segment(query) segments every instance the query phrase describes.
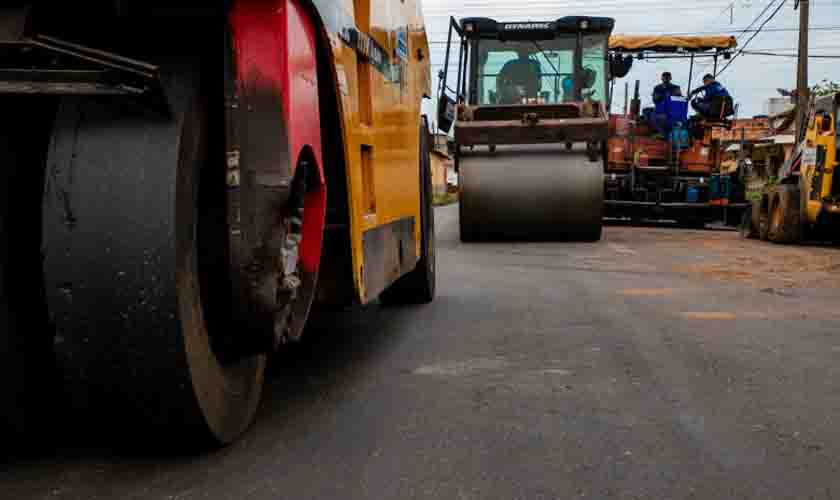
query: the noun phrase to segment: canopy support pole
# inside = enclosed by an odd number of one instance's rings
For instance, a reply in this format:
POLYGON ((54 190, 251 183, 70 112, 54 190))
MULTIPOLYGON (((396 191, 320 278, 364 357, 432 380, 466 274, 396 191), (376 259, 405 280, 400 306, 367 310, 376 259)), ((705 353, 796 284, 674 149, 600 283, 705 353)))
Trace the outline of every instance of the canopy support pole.
POLYGON ((688 82, 688 87, 686 96, 691 94, 693 78, 693 72, 695 59, 695 55, 693 52, 691 56, 690 70, 688 82))

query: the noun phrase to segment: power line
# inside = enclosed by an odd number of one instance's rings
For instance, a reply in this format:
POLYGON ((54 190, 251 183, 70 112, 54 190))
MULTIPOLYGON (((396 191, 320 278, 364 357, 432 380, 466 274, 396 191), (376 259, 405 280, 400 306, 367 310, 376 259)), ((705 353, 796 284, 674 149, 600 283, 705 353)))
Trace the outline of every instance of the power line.
MULTIPOLYGON (((744 51, 743 54, 750 55, 780 57, 798 58, 798 54, 786 54, 769 52, 761 51, 744 51)), ((821 59, 840 59, 840 55, 809 55, 808 58, 821 59)))
POLYGON ((716 77, 725 72, 732 64, 737 59, 739 55, 743 53, 747 46, 760 34, 762 30, 778 13, 781 9, 787 2, 787 0, 782 0, 778 6, 768 18, 764 20, 764 21, 758 29, 747 41, 741 48, 724 67, 717 73, 716 77))
MULTIPOLYGON (((745 30, 734 29, 736 30, 707 31, 687 32, 672 32, 666 33, 654 31, 640 31, 631 33, 641 35, 654 34, 664 36, 689 36, 710 35, 733 34, 744 32, 745 30)), ((798 32, 799 28, 768 28, 763 30, 746 30, 747 33, 756 33, 760 31, 767 33, 790 32, 798 32)), ((840 25, 835 26, 824 26, 810 27, 808 31, 821 31, 840 32, 840 25)), ((446 40, 433 40, 429 41, 429 45, 446 45, 446 40)))
MULTIPOLYGON (((526 6, 514 3, 509 3, 501 5, 494 0, 483 0, 477 2, 473 1, 458 7, 459 11, 468 10, 471 16, 493 17, 486 14, 504 12, 505 14, 521 12, 527 15, 532 15, 536 12, 542 12, 550 15, 554 12, 564 13, 585 11, 590 15, 597 11, 608 11, 611 17, 616 17, 628 13, 645 12, 652 8, 662 7, 662 2, 658 0, 649 0, 638 2, 628 2, 624 0, 609 1, 605 0, 578 2, 574 5, 565 4, 550 0, 527 2, 526 6)), ((718 2, 711 3, 705 2, 683 2, 668 8, 669 12, 688 10, 710 10, 724 7, 717 16, 730 10, 730 6, 738 3, 725 0, 718 2)), ((447 3, 439 5, 425 5, 423 9, 424 14, 437 17, 444 16, 448 17, 453 10, 453 6, 447 3)), ((835 0, 811 0, 810 5, 836 7, 835 0)))
MULTIPOLYGON (((736 44, 740 42, 743 36, 745 36, 761 19, 769 10, 775 4, 777 0, 771 0, 765 7, 753 20, 745 29, 739 31, 741 32, 736 37, 736 44)), ((701 64, 698 73, 698 79, 702 81, 702 77, 706 71, 714 65, 710 63, 708 64, 701 64)))
MULTIPOLYGON (((772 0, 753 20, 747 27, 740 31, 740 33, 736 38, 736 43, 741 41, 741 38, 747 33, 753 31, 752 29, 773 6, 776 2, 776 0, 772 0)), ((698 79, 702 79, 702 75, 710 69, 714 65, 710 63, 704 64, 699 64, 698 79)), ((759 29, 755 31, 756 34, 742 47, 742 51, 752 40, 775 14, 775 11, 762 25, 759 29)), ((718 74, 722 73, 732 62, 731 60, 718 74)), ((737 57, 741 53, 739 52, 735 57, 737 57)))
POLYGON ((732 2, 727 6, 708 23, 707 24, 707 25, 717 20, 720 16, 728 11, 732 13, 737 2, 737 0, 735 0, 732 2))
POLYGON ((730 13, 730 20, 729 25, 733 24, 734 20, 734 12, 735 6, 738 0, 734 0, 729 4, 722 10, 713 18, 703 24, 703 30, 710 29, 719 18, 724 14, 728 12, 730 13))
MULTIPOLYGON (((471 2, 467 5, 461 6, 461 10, 467 9, 476 15, 481 15, 482 10, 491 10, 495 12, 519 11, 532 13, 536 11, 550 12, 554 10, 567 12, 579 11, 583 8, 579 6, 560 5, 554 0, 530 1, 527 7, 511 3, 501 5, 493 1, 471 2)), ((662 6, 661 0, 649 0, 638 2, 628 3, 624 0, 611 1, 607 0, 591 1, 586 2, 585 10, 590 11, 601 9, 607 9, 617 14, 649 8, 662 6)), ((728 11, 732 3, 725 1, 712 4, 701 2, 685 2, 682 7, 675 7, 676 11, 686 8, 703 9, 707 10, 728 4, 724 11, 728 11)), ((424 14, 433 13, 441 13, 446 14, 453 11, 451 4, 437 6, 426 5, 423 9, 424 14)))
MULTIPOLYGON (((781 51, 796 51, 798 47, 792 47, 789 46, 785 47, 762 47, 756 48, 753 50, 762 51, 776 52, 781 51)), ((821 50, 836 49, 840 49, 840 45, 815 45, 813 46, 809 46, 809 49, 821 50)))
POLYGON ((741 37, 745 35, 747 32, 749 30, 768 12, 771 7, 775 4, 776 0, 772 0, 774 1, 769 2, 765 8, 761 12, 750 24, 746 29, 742 31, 740 35, 737 36, 737 40, 740 41, 741 37))

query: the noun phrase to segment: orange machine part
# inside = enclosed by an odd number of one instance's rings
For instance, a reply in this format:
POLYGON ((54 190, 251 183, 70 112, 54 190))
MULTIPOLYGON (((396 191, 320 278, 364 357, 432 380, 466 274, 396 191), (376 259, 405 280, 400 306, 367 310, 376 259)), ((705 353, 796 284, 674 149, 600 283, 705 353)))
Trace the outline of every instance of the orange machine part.
POLYGON ((632 162, 630 143, 629 139, 622 137, 611 137, 608 141, 608 171, 625 171, 629 170, 632 162))
POLYGON ((692 147, 684 151, 680 155, 680 163, 684 171, 692 173, 703 174, 711 174, 714 166, 714 156, 710 147, 697 141, 692 147))
POLYGON ((668 143, 667 141, 645 137, 636 137, 634 140, 634 150, 638 152, 645 152, 651 162, 663 162, 667 161, 668 143))
POLYGON ((609 124, 611 137, 627 137, 632 135, 639 136, 646 136, 651 134, 650 126, 646 123, 632 116, 618 115, 610 115, 610 122, 609 124))

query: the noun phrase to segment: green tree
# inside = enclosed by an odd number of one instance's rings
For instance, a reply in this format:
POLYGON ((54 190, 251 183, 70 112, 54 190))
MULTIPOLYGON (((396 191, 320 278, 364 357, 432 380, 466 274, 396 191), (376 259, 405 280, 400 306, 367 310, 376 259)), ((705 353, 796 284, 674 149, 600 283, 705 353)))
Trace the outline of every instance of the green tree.
POLYGON ((822 96, 835 94, 840 92, 840 83, 838 83, 824 79, 818 84, 814 85, 811 89, 811 93, 819 97, 822 96))

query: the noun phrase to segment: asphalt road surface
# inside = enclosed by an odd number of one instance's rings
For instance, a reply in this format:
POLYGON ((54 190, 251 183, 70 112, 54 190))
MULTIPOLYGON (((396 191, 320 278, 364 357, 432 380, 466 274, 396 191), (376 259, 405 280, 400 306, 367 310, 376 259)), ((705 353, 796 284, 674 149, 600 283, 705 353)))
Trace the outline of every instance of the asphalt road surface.
POLYGON ((186 457, 114 451, 90 429, 67 428, 56 452, 4 464, 0 470, 0 499, 560 499, 583 498, 670 499, 840 499, 840 248, 786 247, 741 240, 732 232, 610 226, 601 242, 593 244, 459 244, 457 237, 457 207, 438 209, 438 299, 429 306, 390 309, 376 306, 319 319, 303 342, 277 358, 257 423, 241 441, 221 451, 186 457))

